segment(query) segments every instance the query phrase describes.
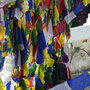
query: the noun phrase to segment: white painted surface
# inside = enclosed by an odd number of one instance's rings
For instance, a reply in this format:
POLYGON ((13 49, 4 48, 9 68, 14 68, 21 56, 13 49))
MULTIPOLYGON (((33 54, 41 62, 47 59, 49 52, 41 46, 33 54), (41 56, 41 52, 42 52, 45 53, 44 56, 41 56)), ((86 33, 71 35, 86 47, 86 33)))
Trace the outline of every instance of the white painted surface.
POLYGON ((69 43, 78 41, 83 40, 90 38, 90 25, 86 26, 82 26, 74 28, 71 29, 71 37, 69 41, 69 43))

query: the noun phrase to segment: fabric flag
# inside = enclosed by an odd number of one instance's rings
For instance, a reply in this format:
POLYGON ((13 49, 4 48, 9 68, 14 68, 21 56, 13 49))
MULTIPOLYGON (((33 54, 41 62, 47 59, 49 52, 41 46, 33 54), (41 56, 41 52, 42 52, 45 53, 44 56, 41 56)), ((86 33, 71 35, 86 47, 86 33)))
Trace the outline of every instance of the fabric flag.
POLYGON ((23 65, 23 76, 28 76, 29 72, 28 67, 26 63, 26 61, 23 65))
POLYGON ((3 18, 4 14, 3 9, 1 7, 0 9, 0 21, 4 21, 4 16, 3 18))
MULTIPOLYGON (((42 85, 42 84, 38 76, 35 76, 35 82, 39 84, 41 87, 42 85)), ((37 87, 36 86, 36 88, 37 88, 37 87)))
POLYGON ((62 20, 61 22, 57 24, 58 32, 62 32, 62 31, 66 25, 65 20, 62 20))
POLYGON ((48 27, 48 33, 52 36, 53 36, 53 32, 52 23, 51 19, 50 19, 48 27))
POLYGON ((84 0, 82 1, 85 7, 86 6, 89 4, 90 4, 90 0, 84 0))
POLYGON ((44 25, 47 19, 46 13, 44 13, 44 18, 43 23, 44 25))
POLYGON ((7 40, 5 38, 3 45, 3 52, 6 52, 8 49, 7 40))
POLYGON ((14 87, 15 85, 13 80, 11 80, 11 83, 10 90, 14 90, 14 87))
POLYGON ((23 79, 27 87, 29 87, 30 83, 29 83, 28 79, 23 79))
POLYGON ((5 35, 8 35, 9 29, 9 22, 8 18, 5 22, 5 24, 6 30, 5 35))
MULTIPOLYGON (((15 8, 15 13, 14 15, 19 21, 22 15, 22 13, 19 8, 15 8)), ((18 0, 18 1, 19 1, 20 0, 18 0)))
POLYGON ((28 0, 29 5, 29 9, 32 9, 33 5, 33 4, 32 0, 28 0))
POLYGON ((43 50, 39 47, 37 52, 36 63, 39 64, 43 64, 44 63, 43 50))
POLYGON ((43 52, 43 51, 46 47, 46 43, 43 31, 42 32, 40 36, 39 45, 39 46, 37 54, 37 59, 36 60, 37 64, 41 64, 44 63, 43 52))
POLYGON ((9 10, 8 5, 10 4, 6 5, 3 7, 4 11, 4 20, 5 22, 8 18, 9 14, 9 10))
POLYGON ((40 80, 42 83, 43 85, 45 83, 44 76, 45 78, 44 72, 45 74, 45 69, 43 65, 40 65, 40 75, 39 76, 40 80))
POLYGON ((54 60, 51 58, 50 57, 46 48, 44 51, 43 49, 44 61, 47 68, 50 67, 52 67, 54 63, 54 60))
POLYGON ((35 6, 36 4, 36 10, 39 6, 39 4, 43 1, 41 0, 34 0, 35 6))
POLYGON ((38 41, 35 29, 33 29, 31 33, 31 38, 32 42, 36 47, 38 43, 38 41))
POLYGON ((47 6, 48 8, 50 4, 50 0, 47 0, 47 6))
POLYGON ((64 46, 65 35, 61 33, 61 34, 58 41, 59 41, 59 42, 62 46, 63 48, 64 46))
POLYGON ((66 10, 65 4, 65 0, 59 0, 58 5, 58 11, 60 15, 64 10, 66 10))
POLYGON ((69 83, 66 82, 59 84, 54 87, 48 90, 72 90, 68 84, 69 83))
POLYGON ((75 17, 76 19, 76 16, 73 11, 71 13, 66 16, 65 17, 64 19, 68 25, 75 17))
POLYGON ((39 48, 42 50, 44 50, 46 48, 46 44, 45 37, 43 31, 42 32, 40 36, 39 44, 39 48))
POLYGON ((46 44, 50 38, 51 37, 53 36, 53 31, 52 24, 52 20, 50 18, 47 30, 45 29, 47 28, 44 28, 43 32, 44 30, 44 35, 46 40, 46 44))
POLYGON ((29 63, 32 63, 33 59, 33 45, 31 43, 30 48, 30 53, 28 59, 29 63))
POLYGON ((10 37, 8 36, 6 37, 7 41, 8 49, 12 47, 10 37))
POLYGON ((29 74, 32 78, 33 77, 35 73, 34 73, 36 69, 36 64, 34 63, 30 66, 29 70, 29 74))
POLYGON ((0 41, 2 41, 3 40, 5 36, 6 29, 7 28, 0 26, 0 41))
POLYGON ((84 8, 84 4, 81 2, 73 11, 76 15, 84 8))
POLYGON ((32 84, 33 80, 33 77, 30 77, 29 84, 28 88, 32 88, 33 86, 33 82, 32 84))
POLYGON ((44 30, 43 30, 46 42, 47 45, 49 40, 52 36, 48 31, 47 32, 45 28, 44 30))
POLYGON ((32 0, 32 11, 35 12, 34 4, 34 0, 32 0))
MULTIPOLYGON (((0 72, 3 68, 4 62, 5 61, 5 57, 1 58, 1 56, 0 57, 0 72)), ((1 54, 2 56, 1 52, 0 50, 0 56, 1 54)))
POLYGON ((14 68, 16 68, 18 63, 17 55, 15 55, 14 58, 14 68))
POLYGON ((11 82, 12 81, 8 82, 6 86, 6 90, 10 90, 11 82))
POLYGON ((51 54, 53 50, 52 43, 51 43, 48 48, 48 53, 51 54))
POLYGON ((44 81, 44 72, 45 72, 45 68, 44 67, 43 64, 37 66, 35 73, 36 74, 36 82, 39 82, 39 85, 41 85, 44 84, 46 82, 44 81), (39 81, 40 78, 40 81, 39 81), (41 83, 40 82, 41 81, 41 83), (42 83, 42 84, 41 83, 42 83))
POLYGON ((57 25, 57 23, 59 20, 59 13, 57 8, 55 4, 55 11, 54 20, 55 24, 53 25, 57 25))
POLYGON ((64 46, 64 51, 67 56, 69 53, 69 49, 67 39, 65 35, 64 46))
POLYGON ((39 64, 36 69, 35 71, 35 75, 38 76, 40 75, 40 64, 39 64))
POLYGON ((31 13, 32 12, 28 11, 24 14, 26 14, 26 23, 31 20, 31 13))
POLYGON ((21 33, 20 29, 18 29, 19 37, 19 48, 21 51, 24 50, 24 43, 21 33))
POLYGON ((90 86, 90 76, 88 72, 86 72, 77 77, 71 80, 68 80, 69 85, 71 86, 72 90, 83 90, 87 87, 90 86))
POLYGON ((21 32, 23 38, 24 44, 24 49, 25 50, 21 51, 21 65, 25 63, 28 58, 29 53, 29 49, 28 42, 27 42, 25 33, 22 27, 21 32))
POLYGON ((6 86, 3 85, 1 78, 0 79, 0 90, 6 90, 6 86))
POLYGON ((3 84, 3 85, 7 85, 7 83, 11 81, 11 73, 9 71, 8 73, 6 72, 5 74, 1 76, 1 77, 3 84))
POLYGON ((20 0, 16 0, 18 7, 20 10, 21 12, 22 8, 20 2, 20 0))
POLYGON ((29 6, 29 5, 28 1, 24 1, 24 14, 27 10, 28 12, 29 6))

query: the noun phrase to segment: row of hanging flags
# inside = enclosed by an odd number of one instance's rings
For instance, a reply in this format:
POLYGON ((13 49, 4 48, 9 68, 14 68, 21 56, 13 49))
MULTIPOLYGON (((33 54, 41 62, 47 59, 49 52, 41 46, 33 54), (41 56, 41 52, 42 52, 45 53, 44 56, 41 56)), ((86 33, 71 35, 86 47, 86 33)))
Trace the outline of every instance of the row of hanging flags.
MULTIPOLYGON (((17 90, 21 90, 22 88, 26 90, 26 88, 32 89, 33 90, 42 86, 45 84, 45 80, 44 79, 46 70, 50 67, 52 67, 54 63, 54 60, 50 58, 49 53, 47 52, 51 52, 52 47, 53 45, 53 50, 55 51, 57 56, 60 56, 64 51, 67 55, 68 53, 68 40, 70 37, 70 24, 73 19, 77 17, 78 13, 85 7, 89 4, 90 4, 90 0, 84 0, 75 8, 71 11, 69 11, 70 5, 70 0, 5 0, 8 2, 2 1, 0 1, 0 71, 2 71, 6 55, 14 53, 13 68, 12 80, 15 82, 14 88, 17 90), (48 51, 48 46, 49 45, 51 46, 48 51)), ((8 85, 11 85, 11 80, 6 86, 6 89, 8 85)))

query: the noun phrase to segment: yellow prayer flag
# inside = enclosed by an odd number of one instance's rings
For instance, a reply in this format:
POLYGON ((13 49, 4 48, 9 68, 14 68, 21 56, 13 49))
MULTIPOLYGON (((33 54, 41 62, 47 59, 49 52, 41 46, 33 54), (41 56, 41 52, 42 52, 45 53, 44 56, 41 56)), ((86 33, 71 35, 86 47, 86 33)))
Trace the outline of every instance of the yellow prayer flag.
POLYGON ((23 79, 25 83, 27 86, 28 88, 30 84, 30 83, 27 79, 23 79))
POLYGON ((37 9, 39 5, 42 0, 34 0, 34 2, 36 6, 37 9))
POLYGON ((4 86, 3 89, 0 89, 1 90, 6 90, 6 86, 4 86))
POLYGON ((62 46, 63 47, 64 47, 64 43, 65 37, 64 39, 64 34, 61 33, 61 34, 58 41, 59 41, 59 42, 62 46))
POLYGON ((0 40, 3 40, 5 35, 6 28, 1 26, 0 27, 0 40))
POLYGON ((49 46, 52 42, 52 37, 51 37, 48 42, 48 44, 49 46))
POLYGON ((14 1, 10 3, 8 7, 14 6, 16 3, 16 1, 14 1))
POLYGON ((35 72, 36 75, 39 76, 39 73, 40 65, 38 65, 35 72))
POLYGON ((35 88, 33 86, 31 90, 35 90, 35 88))
POLYGON ((7 41, 8 48, 11 48, 12 44, 11 46, 11 41, 9 36, 6 37, 7 41))
POLYGON ((23 90, 22 87, 18 87, 18 88, 15 89, 17 90, 23 90))
POLYGON ((6 56, 6 52, 2 52, 2 57, 6 56))
POLYGON ((32 10, 30 10, 31 14, 31 17, 34 15, 32 10))
POLYGON ((21 17, 19 21, 18 19, 18 25, 21 31, 21 25, 22 21, 21 23, 21 17))
POLYGON ((23 4, 22 2, 21 5, 23 13, 27 13, 25 12, 28 11, 29 7, 28 1, 25 0, 23 4))
POLYGON ((6 90, 6 86, 4 86, 2 81, 0 77, 0 90, 6 90))
POLYGON ((90 76, 90 72, 88 72, 89 74, 90 76))
POLYGON ((31 43, 30 48, 30 52, 28 60, 30 64, 31 63, 33 59, 33 45, 31 43))
POLYGON ((57 8, 55 4, 55 13, 54 18, 55 24, 53 25, 57 25, 57 21, 59 21, 59 13, 57 8))
POLYGON ((0 45, 0 51, 3 51, 3 45, 0 45))
POLYGON ((23 65, 23 74, 24 76, 28 76, 29 72, 28 67, 26 63, 26 61, 23 65))
POLYGON ((46 48, 44 51, 43 49, 44 61, 45 63, 47 68, 50 67, 52 67, 54 63, 54 60, 51 58, 50 57, 46 48))
POLYGON ((45 74, 45 68, 44 71, 40 65, 40 73, 39 77, 43 85, 45 83, 44 76, 45 78, 44 72, 45 74))
POLYGON ((45 83, 44 78, 45 74, 44 76, 45 71, 46 70, 42 68, 41 65, 38 65, 35 72, 36 75, 39 76, 40 79, 43 85, 45 83))
POLYGON ((11 29, 13 29, 13 19, 11 22, 11 29))
POLYGON ((89 4, 90 4, 90 0, 84 0, 82 1, 85 7, 86 6, 89 4))
POLYGON ((24 19, 24 16, 22 16, 21 19, 21 23, 24 30, 25 32, 26 26, 24 19))

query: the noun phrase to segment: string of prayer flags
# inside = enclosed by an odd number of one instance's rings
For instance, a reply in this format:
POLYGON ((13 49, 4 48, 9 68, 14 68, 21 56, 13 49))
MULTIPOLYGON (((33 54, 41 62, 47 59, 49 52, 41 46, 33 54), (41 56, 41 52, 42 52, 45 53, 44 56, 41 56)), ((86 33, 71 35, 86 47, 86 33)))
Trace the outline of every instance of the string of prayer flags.
MULTIPOLYGON (((50 57, 49 53, 50 55, 54 51, 57 56, 61 56, 61 55, 63 52, 67 54, 68 54, 68 40, 70 37, 70 24, 73 19, 77 18, 77 16, 82 10, 84 8, 89 4, 90 4, 90 0, 82 0, 75 8, 70 1, 70 0, 44 0, 18 0, 9 0, 6 2, 5 2, 2 0, 2 2, 0 2, 0 70, 2 70, 4 63, 6 54, 8 53, 13 54, 13 70, 12 79, 14 83, 15 81, 15 89, 18 90, 22 90, 22 88, 26 90, 28 87, 28 89, 37 90, 43 90, 45 82, 46 82, 44 78, 45 76, 45 72, 46 72, 48 68, 52 67, 54 64, 54 60, 50 57), (48 47, 49 44, 49 49, 48 47)), ((10 85, 9 81, 5 80, 5 84, 7 84, 6 89, 10 89, 10 85), (8 82, 9 84, 6 83, 8 82)))

